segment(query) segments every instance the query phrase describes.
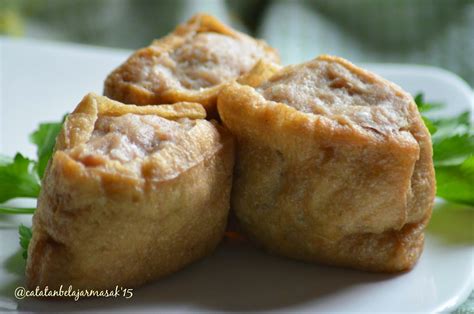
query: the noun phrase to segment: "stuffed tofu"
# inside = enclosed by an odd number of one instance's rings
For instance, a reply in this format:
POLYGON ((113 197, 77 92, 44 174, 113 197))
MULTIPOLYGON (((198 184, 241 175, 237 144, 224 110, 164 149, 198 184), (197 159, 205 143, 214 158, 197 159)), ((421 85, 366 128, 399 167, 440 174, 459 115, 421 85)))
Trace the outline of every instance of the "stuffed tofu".
POLYGON ((88 94, 67 118, 57 139, 55 151, 47 168, 33 221, 33 237, 29 247, 26 273, 28 285, 53 288, 62 285, 83 288, 103 289, 117 286, 134 287, 174 272, 212 252, 221 240, 225 229, 228 214, 233 162, 233 140, 225 129, 205 119, 205 109, 199 104, 191 103, 157 106, 138 106, 124 105, 102 96, 88 94))
POLYGON ((261 59, 271 62, 279 62, 279 57, 275 50, 262 41, 251 38, 224 25, 212 16, 199 14, 191 18, 188 22, 177 27, 174 32, 163 38, 153 42, 150 46, 137 51, 123 64, 111 73, 105 81, 104 94, 113 99, 126 103, 141 105, 169 103, 184 101, 189 101, 201 103, 211 116, 215 116, 216 97, 223 84, 248 72, 261 59))
POLYGON ((435 184, 430 136, 411 96, 393 83, 337 57, 323 56, 306 63, 286 67, 267 77, 248 78, 252 82, 260 82, 257 86, 234 82, 223 89, 218 100, 218 111, 223 122, 237 139, 237 159, 232 198, 232 206, 242 227, 253 240, 271 252, 297 259, 372 271, 393 272, 408 270, 414 266, 423 249, 424 230, 430 218, 435 192, 435 184))

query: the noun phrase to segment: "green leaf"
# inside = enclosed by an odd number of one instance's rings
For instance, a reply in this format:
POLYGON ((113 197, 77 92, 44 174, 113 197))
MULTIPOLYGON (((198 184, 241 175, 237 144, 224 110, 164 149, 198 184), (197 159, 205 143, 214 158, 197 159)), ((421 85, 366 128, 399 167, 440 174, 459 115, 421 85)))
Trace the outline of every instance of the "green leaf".
POLYGON ((61 122, 53 123, 44 123, 40 124, 37 130, 33 132, 30 136, 30 141, 37 146, 37 156, 38 160, 36 169, 39 176, 41 178, 43 177, 47 164, 53 153, 57 135, 58 135, 61 129, 65 116, 61 122))
MULTIPOLYGON (((419 93, 421 94, 416 95, 414 99, 420 113, 431 110, 433 109, 442 107, 443 106, 439 104, 435 104, 425 103, 423 94, 419 93)), ((422 119, 424 123, 431 135, 432 135, 437 132, 437 127, 433 121, 422 115, 422 119)))
POLYGON ((39 179, 35 172, 35 163, 22 155, 18 153, 13 159, 5 157, 0 158, 0 203, 2 203, 13 198, 24 197, 36 198, 38 196, 40 189, 39 179))
POLYGON ((447 136, 441 137, 436 140, 433 140, 433 159, 435 167, 443 166, 456 165, 460 165, 467 159, 474 154, 474 135, 467 133, 460 135, 456 134, 451 136, 447 136))
POLYGON ((25 260, 27 259, 28 249, 29 244, 32 237, 32 229, 21 224, 19 227, 20 243, 23 253, 22 254, 25 260))
POLYGON ((444 105, 440 103, 428 103, 424 101, 424 96, 421 92, 414 97, 414 100, 420 112, 424 112, 428 111, 442 108, 444 105))
POLYGON ((470 124, 468 111, 457 116, 448 118, 443 118, 435 120, 433 122, 437 129, 436 133, 432 136, 433 148, 433 158, 435 167, 454 165, 460 165, 474 154, 474 129, 470 124))
POLYGON ((457 116, 432 120, 437 129, 436 133, 432 136, 433 150, 433 158, 435 169, 437 184, 437 195, 449 201, 467 204, 474 205, 474 129, 470 123, 469 118, 469 112, 465 112, 457 116))
POLYGON ((8 206, 0 205, 0 214, 33 214, 35 210, 35 208, 26 208, 12 207, 8 206))
MULTIPOLYGON (((474 205, 474 129, 470 122, 470 112, 464 112, 459 115, 447 118, 429 119, 424 116, 422 116, 424 122, 432 135, 433 153, 433 160, 435 169, 437 185, 437 196, 445 199, 449 201, 467 204, 474 205)), ((421 93, 414 98, 420 112, 423 112, 443 107, 439 104, 426 103, 421 93)))
POLYGON ((453 136, 458 135, 468 134, 473 132, 473 128, 469 120, 470 116, 470 112, 463 112, 457 116, 446 118, 432 119, 432 123, 433 123, 437 130, 433 137, 433 142, 438 142, 443 139, 453 136))
POLYGON ((474 155, 465 160, 462 164, 458 165, 439 166, 435 168, 437 184, 437 195, 450 201, 462 203, 474 206, 474 155))
POLYGON ((432 135, 437 132, 437 128, 435 124, 430 120, 427 118, 423 116, 422 115, 422 119, 430 134, 432 135))

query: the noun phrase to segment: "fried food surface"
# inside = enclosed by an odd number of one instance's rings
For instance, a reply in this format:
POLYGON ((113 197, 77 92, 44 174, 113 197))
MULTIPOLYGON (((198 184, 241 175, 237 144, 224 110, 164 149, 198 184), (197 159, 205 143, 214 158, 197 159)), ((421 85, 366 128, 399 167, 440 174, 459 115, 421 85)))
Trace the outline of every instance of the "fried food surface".
POLYGON ((54 288, 62 284, 76 288, 109 288, 117 286, 134 287, 174 272, 211 253, 221 240, 224 233, 228 214, 233 162, 233 139, 226 130, 215 123, 204 120, 205 112, 201 105, 188 103, 160 106, 126 106, 101 96, 89 94, 67 118, 57 141, 54 154, 47 169, 33 222, 33 235, 28 252, 27 271, 28 285, 54 288))
POLYGON ((248 78, 247 82, 256 81, 260 84, 231 83, 223 89, 218 100, 218 110, 223 122, 237 139, 237 160, 232 198, 232 206, 241 225, 252 239, 270 251, 294 258, 367 270, 392 272, 410 269, 416 262, 423 249, 423 231, 429 219, 434 198, 435 186, 430 136, 411 97, 397 86, 340 58, 322 56, 310 62, 284 68, 264 80, 248 78))
POLYGON ((205 14, 199 14, 191 18, 188 22, 177 27, 175 31, 163 38, 155 41, 149 46, 138 51, 134 54, 123 64, 108 76, 105 82, 104 91, 105 95, 120 101, 139 105, 169 103, 184 101, 191 101, 203 104, 209 112, 214 113, 217 94, 221 88, 222 84, 235 79, 251 70, 256 63, 261 59, 273 62, 279 62, 279 58, 275 50, 262 41, 253 39, 226 26, 213 17, 205 14))

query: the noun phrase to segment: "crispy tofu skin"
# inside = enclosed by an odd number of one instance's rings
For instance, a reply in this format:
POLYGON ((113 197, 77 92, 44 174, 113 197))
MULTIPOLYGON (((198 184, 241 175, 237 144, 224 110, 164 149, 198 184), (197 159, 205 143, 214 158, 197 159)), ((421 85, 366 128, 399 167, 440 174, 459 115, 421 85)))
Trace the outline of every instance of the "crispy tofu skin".
POLYGON ((222 86, 227 82, 233 80, 246 73, 261 59, 271 62, 280 62, 277 52, 263 41, 256 40, 242 33, 235 31, 223 24, 213 17, 205 14, 198 14, 184 24, 178 26, 174 32, 163 38, 155 41, 148 47, 138 50, 123 64, 111 73, 106 79, 104 89, 104 95, 121 102, 140 105, 170 103, 185 101, 197 102, 203 105, 211 117, 216 116, 216 97, 222 86))
POLYGON ((135 287, 172 273, 211 253, 222 239, 228 216, 234 155, 232 137, 224 128, 205 119, 205 110, 201 105, 193 103, 157 106, 138 106, 124 105, 101 96, 88 94, 67 118, 57 140, 54 154, 47 168, 33 221, 33 237, 29 247, 26 274, 29 288, 71 286, 75 289, 103 289, 118 286, 135 287))
POLYGON ((218 108, 221 119, 237 140, 237 158, 231 203, 241 226, 255 242, 274 253, 301 260, 379 272, 396 272, 408 270, 414 266, 423 249, 424 230, 429 220, 435 194, 435 184, 430 136, 423 123, 413 99, 399 87, 340 58, 328 56, 322 56, 309 62, 294 66, 289 66, 268 75, 262 70, 253 71, 257 77, 231 83, 224 88, 218 98, 218 108))

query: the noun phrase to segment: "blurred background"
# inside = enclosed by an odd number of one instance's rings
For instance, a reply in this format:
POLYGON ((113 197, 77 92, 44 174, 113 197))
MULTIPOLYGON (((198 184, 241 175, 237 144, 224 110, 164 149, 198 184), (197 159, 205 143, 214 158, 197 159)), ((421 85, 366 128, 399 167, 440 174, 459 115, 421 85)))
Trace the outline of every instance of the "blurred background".
POLYGON ((152 39, 160 37, 174 29, 176 24, 184 21, 196 12, 205 12, 213 14, 225 22, 242 31, 264 39, 279 50, 284 64, 297 63, 324 53, 342 56, 354 62, 381 62, 425 64, 445 68, 463 77, 470 85, 474 87, 474 0, 303 0, 297 1, 283 0, 64 0, 0 0, 0 31, 3 35, 72 42, 130 49, 134 49, 148 45, 152 39))

